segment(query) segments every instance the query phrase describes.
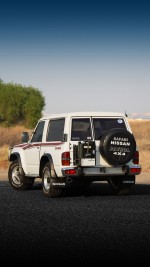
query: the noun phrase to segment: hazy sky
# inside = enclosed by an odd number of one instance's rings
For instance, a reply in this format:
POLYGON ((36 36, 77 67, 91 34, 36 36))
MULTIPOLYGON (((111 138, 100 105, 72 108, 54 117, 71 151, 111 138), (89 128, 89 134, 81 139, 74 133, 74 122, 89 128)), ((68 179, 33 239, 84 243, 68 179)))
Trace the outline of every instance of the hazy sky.
POLYGON ((114 111, 131 113, 134 112, 150 112, 150 2, 145 0, 139 1, 126 0, 114 1, 77 0, 63 1, 14 1, 1 1, 0 10, 0 77, 5 83, 10 82, 35 87, 42 91, 46 101, 45 113, 55 113, 73 111, 114 111))

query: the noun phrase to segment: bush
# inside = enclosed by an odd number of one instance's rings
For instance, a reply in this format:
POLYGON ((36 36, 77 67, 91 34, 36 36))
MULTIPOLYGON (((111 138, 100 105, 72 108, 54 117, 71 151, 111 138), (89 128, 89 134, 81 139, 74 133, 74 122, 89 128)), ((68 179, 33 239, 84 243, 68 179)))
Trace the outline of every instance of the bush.
POLYGON ((41 91, 32 87, 26 87, 21 85, 10 83, 6 84, 1 81, 0 79, 0 123, 5 126, 11 126, 14 124, 20 124, 24 125, 29 128, 34 128, 36 123, 41 116, 42 116, 42 112, 45 106, 45 99, 43 96, 41 91))

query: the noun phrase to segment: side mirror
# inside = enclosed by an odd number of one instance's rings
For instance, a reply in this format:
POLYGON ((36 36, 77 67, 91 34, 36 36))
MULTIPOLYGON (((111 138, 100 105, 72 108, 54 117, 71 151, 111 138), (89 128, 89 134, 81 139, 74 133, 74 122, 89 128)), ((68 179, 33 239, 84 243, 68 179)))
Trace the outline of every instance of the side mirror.
POLYGON ((22 143, 27 143, 29 140, 29 133, 27 132, 22 132, 22 143))

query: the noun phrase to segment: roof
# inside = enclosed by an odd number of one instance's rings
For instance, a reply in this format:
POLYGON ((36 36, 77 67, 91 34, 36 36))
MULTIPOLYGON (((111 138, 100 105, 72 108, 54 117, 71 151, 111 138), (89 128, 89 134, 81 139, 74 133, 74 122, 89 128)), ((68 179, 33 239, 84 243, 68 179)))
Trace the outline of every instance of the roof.
POLYGON ((41 120, 44 119, 58 118, 67 117, 81 117, 79 116, 83 117, 86 116, 91 117, 92 115, 92 117, 96 116, 105 117, 125 117, 125 114, 124 113, 110 112, 93 112, 90 111, 86 112, 72 112, 64 113, 52 114, 48 114, 42 117, 41 120))

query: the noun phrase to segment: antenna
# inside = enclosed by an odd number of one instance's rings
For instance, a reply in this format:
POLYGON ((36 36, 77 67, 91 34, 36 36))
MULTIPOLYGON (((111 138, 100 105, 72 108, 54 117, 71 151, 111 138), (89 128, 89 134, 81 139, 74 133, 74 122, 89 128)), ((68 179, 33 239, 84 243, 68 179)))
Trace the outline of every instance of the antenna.
POLYGON ((127 112, 126 114, 126 109, 125 111, 125 116, 128 117, 127 112))

